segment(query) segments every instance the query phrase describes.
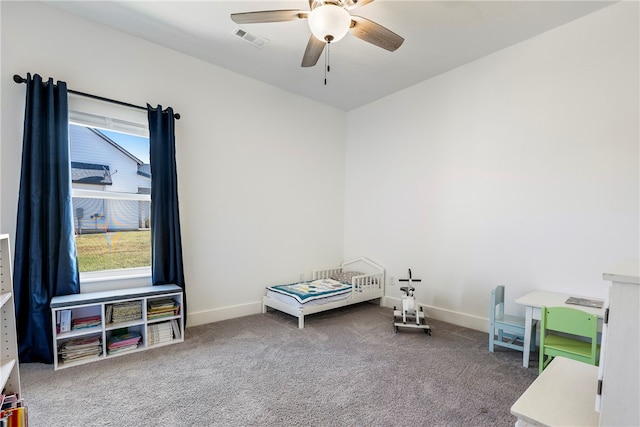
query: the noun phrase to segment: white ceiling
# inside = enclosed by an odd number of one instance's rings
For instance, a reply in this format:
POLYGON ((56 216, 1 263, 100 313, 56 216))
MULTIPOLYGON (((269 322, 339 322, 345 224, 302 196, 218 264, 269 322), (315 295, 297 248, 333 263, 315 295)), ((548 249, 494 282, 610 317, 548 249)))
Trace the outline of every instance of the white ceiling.
POLYGON ((404 44, 394 52, 389 52, 347 34, 345 38, 331 45, 330 56, 331 70, 325 87, 324 54, 315 67, 302 68, 300 64, 310 33, 306 20, 263 24, 248 24, 241 27, 245 31, 268 39, 268 44, 260 50, 234 34, 239 25, 232 22, 229 15, 236 12, 283 9, 309 10, 308 0, 262 1, 46 1, 51 5, 216 65, 346 111, 363 105, 576 19, 613 3, 609 1, 450 1, 421 1, 377 0, 351 12, 374 21, 406 38, 404 44))

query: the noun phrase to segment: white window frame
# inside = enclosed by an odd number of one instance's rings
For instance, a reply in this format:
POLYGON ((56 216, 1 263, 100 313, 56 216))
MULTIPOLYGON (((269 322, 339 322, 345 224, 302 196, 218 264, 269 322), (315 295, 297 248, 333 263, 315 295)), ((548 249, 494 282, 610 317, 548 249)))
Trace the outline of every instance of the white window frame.
MULTIPOLYGON (((86 103, 86 98, 78 99, 70 97, 69 124, 100 129, 110 130, 149 138, 148 123, 145 112, 132 110, 126 107, 111 105, 106 106, 100 103, 95 106, 90 103, 86 103)), ((112 270, 104 270, 79 273, 80 279, 81 292, 89 292, 130 288, 151 285, 151 266, 112 270)), ((110 192, 76 188, 72 188, 72 198, 89 198, 146 201, 151 201, 151 194, 141 194, 110 192)))

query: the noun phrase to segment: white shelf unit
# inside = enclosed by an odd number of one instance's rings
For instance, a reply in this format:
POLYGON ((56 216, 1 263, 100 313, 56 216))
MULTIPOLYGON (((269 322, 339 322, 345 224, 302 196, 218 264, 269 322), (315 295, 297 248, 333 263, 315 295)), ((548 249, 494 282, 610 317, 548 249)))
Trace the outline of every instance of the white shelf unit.
POLYGON ((51 301, 52 325, 54 348, 54 370, 61 369, 110 358, 184 341, 183 293, 181 288, 175 285, 159 285, 109 291, 85 293, 54 297, 51 301), (60 346, 72 339, 98 337, 100 341, 101 352, 98 356, 76 361, 63 361, 59 352, 60 346), (125 331, 138 333, 142 338, 136 349, 128 352, 113 354, 109 354, 107 346, 109 338, 114 334, 118 335, 125 331), (109 321, 106 314, 107 308, 116 304, 130 302, 139 303, 141 307, 141 314, 139 319, 115 323, 109 321), (72 329, 67 332, 58 332, 57 323, 58 313, 70 309, 72 319, 97 316, 99 320, 99 325, 82 329, 72 329), (148 319, 147 307, 149 302, 170 298, 178 304, 178 314, 154 319, 148 319), (172 326, 172 340, 150 344, 149 329, 166 322, 178 325, 177 332, 172 326))
POLYGON ((640 259, 623 261, 603 275, 604 280, 610 281, 603 330, 598 377, 598 391, 596 407, 600 412, 600 426, 640 426, 640 334, 638 330, 640 323, 640 259))
POLYGON ((0 348, 0 383, 2 387, 2 393, 6 395, 15 394, 19 397, 21 396, 17 339, 15 317, 15 309, 13 295, 13 282, 12 267, 9 236, 5 234, 0 234, 0 308, 1 312, 0 321, 0 333, 1 337, 0 348))

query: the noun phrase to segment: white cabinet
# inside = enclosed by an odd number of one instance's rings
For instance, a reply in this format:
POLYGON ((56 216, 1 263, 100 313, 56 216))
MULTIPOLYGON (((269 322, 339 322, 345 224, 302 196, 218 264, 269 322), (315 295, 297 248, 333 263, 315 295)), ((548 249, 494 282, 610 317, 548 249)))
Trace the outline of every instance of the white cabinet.
POLYGON ((162 285, 110 291, 86 293, 55 297, 51 299, 54 351, 54 369, 60 369, 143 350, 184 341, 183 294, 181 288, 175 285, 162 285))
POLYGON ((15 322, 15 309, 13 295, 13 286, 12 282, 13 278, 9 239, 8 235, 2 234, 0 238, 0 305, 1 312, 0 323, 1 344, 0 342, 0 383, 2 386, 3 394, 8 395, 14 394, 20 397, 20 381, 18 355, 17 338, 15 322))
POLYGON ((517 417, 516 426, 570 426, 597 427, 599 415, 594 408, 594 393, 599 367, 559 356, 554 358, 544 370, 511 407, 511 414, 517 417))
POLYGON ((605 323, 603 327, 603 337, 600 360, 598 400, 601 426, 640 426, 640 279, 640 261, 626 261, 603 275, 604 279, 611 282, 609 290, 608 305, 605 311, 605 323))
POLYGON ((557 357, 542 373, 511 408, 511 413, 519 418, 517 425, 551 425, 610 426, 640 426, 640 261, 635 260, 622 263, 603 275, 604 279, 611 282, 605 306, 599 367, 557 357), (592 390, 597 390, 595 396, 592 390))

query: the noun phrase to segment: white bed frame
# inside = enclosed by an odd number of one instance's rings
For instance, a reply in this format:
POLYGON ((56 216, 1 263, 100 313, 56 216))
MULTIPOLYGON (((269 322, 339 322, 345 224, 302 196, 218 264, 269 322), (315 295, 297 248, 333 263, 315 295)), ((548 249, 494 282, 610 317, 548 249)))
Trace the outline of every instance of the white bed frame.
POLYGON ((312 314, 384 297, 385 270, 382 266, 365 257, 362 257, 357 259, 345 262, 341 266, 316 270, 313 270, 312 274, 313 280, 328 278, 337 273, 353 271, 366 273, 352 278, 352 288, 351 295, 347 298, 323 304, 306 306, 302 307, 291 305, 274 299, 267 296, 263 296, 262 312, 266 313, 268 307, 278 310, 298 318, 298 326, 300 329, 304 328, 304 319, 305 315, 312 314))

